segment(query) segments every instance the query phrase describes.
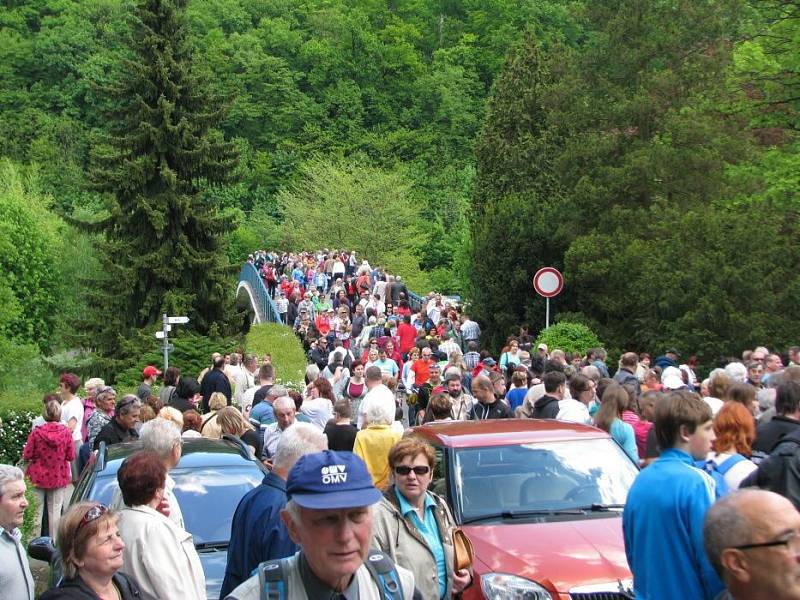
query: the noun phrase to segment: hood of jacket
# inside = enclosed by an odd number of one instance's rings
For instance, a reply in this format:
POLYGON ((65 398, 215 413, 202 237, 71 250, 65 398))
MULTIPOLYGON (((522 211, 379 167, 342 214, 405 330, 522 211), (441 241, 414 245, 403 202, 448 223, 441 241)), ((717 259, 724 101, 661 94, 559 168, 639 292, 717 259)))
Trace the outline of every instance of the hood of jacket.
POLYGON ((71 443, 72 439, 72 435, 69 429, 61 423, 55 422, 48 422, 34 429, 34 435, 36 439, 51 448, 61 448, 67 440, 71 443))
POLYGON ((558 403, 559 399, 549 395, 545 395, 540 398, 534 403, 534 408, 541 409, 548 405, 552 403, 558 403))

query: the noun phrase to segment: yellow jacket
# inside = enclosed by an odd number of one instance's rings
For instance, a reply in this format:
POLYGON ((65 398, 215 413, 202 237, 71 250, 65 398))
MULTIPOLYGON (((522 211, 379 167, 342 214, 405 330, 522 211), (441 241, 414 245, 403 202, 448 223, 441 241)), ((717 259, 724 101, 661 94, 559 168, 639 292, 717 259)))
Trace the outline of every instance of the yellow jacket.
POLYGON ((402 434, 388 425, 380 424, 372 424, 357 433, 353 452, 364 460, 375 486, 380 489, 386 488, 390 482, 390 472, 388 460, 388 454, 393 445, 402 438, 402 434))

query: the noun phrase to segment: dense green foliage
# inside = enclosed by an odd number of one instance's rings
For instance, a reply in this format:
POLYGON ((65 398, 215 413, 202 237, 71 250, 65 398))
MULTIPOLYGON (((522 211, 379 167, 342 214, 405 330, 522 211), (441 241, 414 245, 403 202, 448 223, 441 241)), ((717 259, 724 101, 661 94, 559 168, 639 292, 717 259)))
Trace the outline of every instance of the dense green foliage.
POLYGON ((425 292, 428 286, 465 295, 494 345, 523 322, 543 323, 544 303, 532 291, 531 276, 545 263, 564 269, 567 289, 552 303, 556 314, 577 315, 611 347, 654 350, 667 342, 715 356, 758 341, 772 345, 798 340, 800 325, 790 321, 799 251, 792 242, 797 220, 800 8, 797 1, 548 0, 523 3, 465 0, 444 3, 296 0, 26 0, 0 5, 0 155, 13 161, 17 182, 13 205, 22 219, 37 215, 30 246, 14 247, 0 275, 0 333, 13 342, 59 353, 48 365, 109 377, 139 362, 145 348, 127 349, 125 340, 150 338, 161 310, 189 313, 190 329, 218 340, 213 324, 228 338, 235 264, 256 247, 351 245, 404 275, 412 289, 425 292), (52 256, 22 274, 9 258, 52 256), (21 291, 21 278, 37 284, 43 305, 21 291), (347 215, 360 201, 366 215, 346 228, 347 215), (343 218, 297 220, 301 210, 343 218), (56 236, 51 246, 32 242, 56 236))
MULTIPOLYGON (((239 348, 240 342, 239 338, 221 337, 214 330, 210 336, 204 336, 188 331, 184 331, 174 328, 168 342, 175 347, 169 356, 169 365, 179 368, 182 375, 196 378, 202 370, 210 366, 212 352, 224 353, 234 352, 239 348)), ((163 370, 163 355, 160 342, 154 336, 155 328, 135 333, 125 340, 123 350, 127 359, 119 364, 127 366, 116 371, 115 383, 121 392, 134 392, 142 380, 142 370, 146 365, 155 365, 159 370, 163 370)))
POLYGON ((549 349, 560 349, 566 352, 576 352, 584 355, 591 348, 596 348, 602 345, 596 334, 584 324, 562 321, 558 323, 542 330, 538 337, 534 346, 535 347, 542 343, 546 344, 549 349))
POLYGON ((800 336, 800 325, 791 318, 800 256, 797 246, 797 100, 786 94, 796 77, 796 55, 785 48, 800 26, 797 4, 783 24, 772 23, 775 7, 757 1, 746 11, 740 2, 670 3, 626 0, 621 3, 592 2, 577 15, 588 42, 575 47, 553 46, 544 58, 533 35, 512 50, 494 88, 485 125, 477 144, 477 184, 473 217, 472 286, 478 315, 495 326, 495 342, 525 318, 538 327, 544 307, 531 291, 531 276, 543 265, 563 268, 566 289, 557 300, 559 310, 583 317, 612 348, 659 351, 674 344, 708 359, 762 343, 782 349, 800 336), (738 45, 730 41, 766 31, 781 30, 784 43, 759 34, 738 45))

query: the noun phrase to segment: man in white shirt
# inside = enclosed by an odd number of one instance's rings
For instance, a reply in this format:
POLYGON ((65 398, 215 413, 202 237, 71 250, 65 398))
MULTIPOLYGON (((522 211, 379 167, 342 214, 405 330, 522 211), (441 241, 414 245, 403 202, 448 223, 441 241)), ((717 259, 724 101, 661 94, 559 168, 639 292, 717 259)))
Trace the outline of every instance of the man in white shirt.
POLYGON ((375 404, 384 404, 386 409, 393 415, 396 409, 396 403, 392 391, 382 383, 382 373, 380 367, 372 366, 365 369, 365 384, 368 391, 358 408, 357 425, 359 429, 365 426, 365 415, 370 405, 375 404))
POLYGON ((296 411, 294 400, 288 396, 282 396, 274 400, 273 407, 276 422, 267 426, 264 433, 264 457, 268 459, 272 458, 277 450, 278 444, 284 431, 294 424, 296 419, 296 411))
POLYGON ((257 368, 257 361, 255 355, 247 355, 245 358, 243 368, 239 369, 235 374, 234 382, 235 386, 234 404, 241 409, 243 407, 242 403, 242 399, 245 393, 255 385, 255 375, 257 368))

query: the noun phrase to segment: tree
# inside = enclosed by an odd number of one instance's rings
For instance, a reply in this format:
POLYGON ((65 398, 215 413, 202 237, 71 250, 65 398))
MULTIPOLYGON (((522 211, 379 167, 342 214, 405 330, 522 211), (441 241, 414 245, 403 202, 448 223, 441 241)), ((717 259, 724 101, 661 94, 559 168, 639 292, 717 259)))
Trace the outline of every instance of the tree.
POLYGON ((391 270, 407 275, 407 270, 395 270, 399 264, 418 272, 419 267, 409 263, 415 238, 415 227, 418 211, 411 201, 408 182, 400 172, 383 170, 353 161, 346 162, 315 159, 302 166, 300 179, 293 185, 282 190, 278 195, 279 209, 282 215, 284 239, 291 248, 348 248, 391 270))
POLYGON ((98 135, 92 150, 92 179, 96 188, 107 194, 109 217, 102 222, 103 239, 101 244, 105 274, 95 298, 97 308, 92 317, 102 336, 93 340, 106 352, 116 349, 116 335, 157 322, 163 312, 189 315, 194 329, 206 334, 214 323, 225 318, 231 304, 224 239, 234 222, 221 206, 217 185, 229 182, 237 158, 233 147, 214 127, 222 113, 208 93, 207 83, 195 74, 185 18, 186 0, 141 0, 131 18, 130 53, 104 87, 114 101, 106 116, 108 130, 98 135))
POLYGON ((2 160, 0 164, 0 337, 19 343, 36 343, 43 349, 49 345, 51 333, 58 315, 57 310, 61 283, 58 277, 59 220, 48 212, 47 199, 41 195, 34 175, 24 176, 20 169, 8 160, 2 160))
POLYGON ((470 271, 475 314, 484 324, 493 344, 498 346, 512 328, 525 320, 533 308, 532 276, 540 266, 560 266, 562 251, 554 237, 558 216, 556 212, 562 195, 553 162, 559 148, 559 141, 545 105, 549 75, 539 45, 529 31, 509 53, 502 71, 494 85, 484 128, 476 144, 477 180, 470 218, 472 237, 470 271))

